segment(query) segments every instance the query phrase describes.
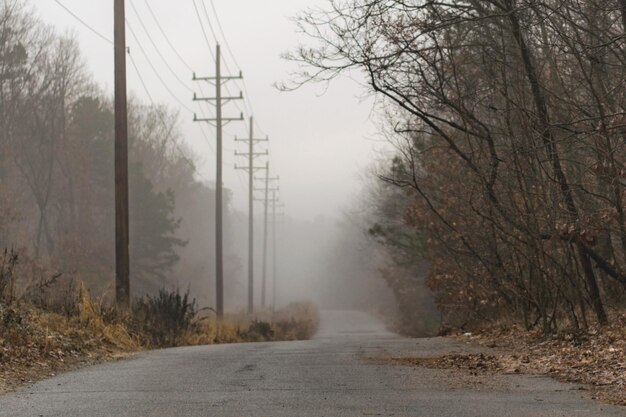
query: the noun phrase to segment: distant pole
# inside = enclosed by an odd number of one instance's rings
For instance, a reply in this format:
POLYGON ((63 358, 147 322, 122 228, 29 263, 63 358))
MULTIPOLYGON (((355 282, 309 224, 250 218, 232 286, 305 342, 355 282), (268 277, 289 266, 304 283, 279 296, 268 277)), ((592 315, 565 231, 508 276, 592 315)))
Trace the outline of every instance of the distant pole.
POLYGON ((254 309, 254 239, 253 240, 254 232, 254 168, 254 120, 252 116, 250 118, 249 153, 249 221, 248 270, 248 314, 252 314, 254 309))
POLYGON ((275 188, 272 193, 272 202, 273 230, 272 234, 273 238, 273 272, 272 295, 272 312, 275 312, 277 303, 278 272, 277 253, 277 217, 278 215, 277 210, 279 206, 284 208, 284 204, 278 204, 278 198, 276 194, 278 188, 275 188))
POLYGON ((268 234, 268 217, 269 195, 269 183, 270 179, 269 172, 269 160, 266 165, 266 171, 267 173, 265 181, 265 191, 264 214, 264 232, 263 255, 263 264, 262 287, 262 291, 261 304, 263 308, 266 306, 266 293, 267 271, 267 256, 268 234))
POLYGON ((249 151, 245 153, 235 152, 235 156, 243 156, 248 158, 248 164, 244 167, 238 167, 236 164, 234 169, 247 171, 249 176, 249 205, 248 258, 248 314, 252 314, 254 310, 254 199, 254 173, 259 170, 265 169, 265 167, 255 167, 254 162, 256 157, 269 155, 267 151, 263 152, 255 152, 255 144, 258 142, 268 141, 268 138, 262 139, 254 137, 254 119, 250 116, 249 138, 240 139, 236 138, 235 141, 248 142, 249 151))
POLYGON ((223 127, 226 123, 243 120, 243 114, 238 118, 224 118, 222 110, 224 104, 230 101, 244 99, 241 92, 239 96, 227 97, 222 97, 222 85, 227 81, 243 78, 240 72, 239 76, 222 76, 221 69, 221 50, 220 45, 216 45, 215 77, 196 77, 194 72, 193 81, 206 81, 215 83, 215 97, 198 97, 194 93, 194 101, 204 101, 215 105, 216 113, 216 118, 199 118, 194 113, 194 121, 199 122, 206 122, 216 125, 216 217, 215 219, 216 225, 216 310, 218 319, 222 319, 224 315, 224 276, 223 257, 224 253, 223 246, 223 127))
POLYGON ((217 143, 216 148, 217 159, 216 184, 216 308, 218 319, 222 319, 224 315, 224 288, 223 265, 223 178, 222 167, 223 159, 222 138, 223 132, 222 109, 222 98, 221 59, 221 54, 220 45, 216 46, 216 79, 215 83, 216 91, 216 139, 217 143))
POLYGON ((259 180, 263 180, 265 184, 264 188, 255 190, 264 192, 264 198, 261 200, 264 204, 264 225, 263 248, 263 261, 262 270, 263 268, 262 279, 261 304, 264 308, 266 306, 267 278, 268 237, 269 233, 268 227, 269 213, 269 206, 270 202, 269 197, 269 192, 274 192, 280 189, 277 187, 270 187, 270 181, 279 181, 279 177, 271 177, 269 174, 269 162, 267 162, 265 170, 267 174, 265 178, 256 178, 259 180))
POLYGON ((126 57, 125 14, 125 0, 114 0, 114 56, 115 78, 115 142, 114 146, 115 192, 115 226, 116 300, 117 306, 126 309, 130 308, 130 282, 129 273, 130 269, 129 248, 129 197, 128 172, 127 106, 126 57))
POLYGON ((272 223, 272 229, 273 227, 272 235, 273 249, 272 247, 273 265, 272 296, 272 312, 274 312, 276 308, 276 296, 277 292, 276 288, 277 284, 277 270, 276 272, 277 264, 277 242, 276 233, 277 229, 276 224, 277 220, 276 205, 277 202, 276 191, 272 191, 272 214, 273 218, 272 223))

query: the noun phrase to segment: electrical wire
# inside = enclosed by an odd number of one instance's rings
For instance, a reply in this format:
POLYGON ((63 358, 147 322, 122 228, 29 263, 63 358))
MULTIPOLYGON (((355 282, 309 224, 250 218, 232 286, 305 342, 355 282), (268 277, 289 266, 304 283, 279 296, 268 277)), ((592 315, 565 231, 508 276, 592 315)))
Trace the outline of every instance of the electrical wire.
POLYGON ((209 39, 208 35, 206 31, 198 8, 196 2, 196 0, 192 0, 197 18, 203 33, 206 44, 213 59, 214 60, 215 60, 215 56, 212 48, 213 48, 209 39))
MULTIPOLYGON (((233 62, 237 67, 242 68, 239 64, 227 38, 220 18, 214 3, 214 0, 210 0, 210 5, 214 14, 217 24, 219 30, 221 34, 227 50, 233 62)), ((245 93, 247 100, 243 103, 246 107, 249 114, 255 114, 254 108, 247 84, 245 78, 241 80, 244 93, 245 93)), ((258 119, 255 119, 255 125, 261 133, 265 133, 258 122, 258 119)), ((226 67, 228 70, 228 66, 226 62, 226 67)))
MULTIPOLYGON (((210 0, 210 4, 216 20, 219 29, 223 39, 225 43, 225 45, 232 59, 234 64, 238 67, 240 67, 232 50, 229 43, 222 25, 213 0, 210 0)), ((203 6, 204 4, 204 0, 202 0, 203 6)), ((205 8, 205 13, 206 11, 206 6, 205 8)))
POLYGON ((139 22, 147 36, 150 42, 161 59, 173 76, 184 88, 193 93, 193 89, 188 86, 179 76, 172 68, 161 52, 147 28, 132 0, 129 1, 129 2, 134 12, 137 17, 139 22))
POLYGON ((199 0, 200 4, 201 4, 210 30, 216 42, 218 38, 210 19, 204 0, 199 0))
MULTIPOLYGON (((216 57, 213 51, 213 47, 210 40, 206 30, 204 24, 200 11, 196 2, 196 0, 192 0, 194 7, 195 13, 203 33, 206 44, 211 54, 212 59, 215 61, 216 57)), ((216 33, 210 19, 208 11, 205 4, 203 0, 198 0, 202 6, 203 11, 211 32, 213 35, 215 42, 219 43, 216 33)), ((246 112, 239 104, 237 101, 232 102, 239 112, 244 113, 246 112)), ((233 95, 228 85, 224 85, 225 89, 228 94, 233 95)), ((232 72, 225 61, 224 62, 227 71, 232 72)), ((245 107, 245 100, 244 105, 245 107)))
MULTIPOLYGON (((156 107, 155 102, 139 69, 132 55, 129 51, 128 55, 131 63, 150 102, 155 109, 156 107)), ((193 172, 206 182, 211 182, 203 176, 197 169, 195 165, 191 159, 187 157, 177 142, 172 140, 171 142, 173 143, 175 148, 179 153, 181 157, 191 168, 193 172)), ((166 129, 169 129, 168 125, 164 118, 161 112, 157 111, 158 117, 166 129)), ((166 141, 171 140, 171 129, 166 137, 166 141)))
MULTIPOLYGON (((192 68, 182 57, 167 35, 154 11, 147 0, 144 1, 147 7, 162 35, 165 39, 169 46, 184 66, 188 68, 192 72, 194 72, 192 68)), ((144 30, 148 35, 153 46, 159 55, 161 59, 166 65, 170 71, 185 88, 193 93, 193 90, 184 83, 173 70, 158 48, 154 40, 151 36, 145 24, 132 1, 131 0, 131 5, 141 24, 144 30)), ((199 124, 200 131, 212 153, 215 154, 215 149, 213 144, 205 130, 203 125, 199 124)), ((198 107, 200 112, 203 117, 206 117, 204 111, 200 102, 197 102, 198 107)), ((200 85, 200 90, 203 95, 205 94, 200 85)))
MULTIPOLYGON (((109 44, 114 45, 114 42, 109 39, 104 35, 99 32, 81 18, 58 0, 54 0, 57 4, 67 12, 71 16, 93 33, 109 44)), ((141 84, 153 107, 157 108, 155 102, 132 56, 129 51, 128 55, 131 63, 136 72, 141 84)), ((185 155, 177 142, 173 141, 175 147, 181 157, 192 169, 195 174, 207 183, 211 182, 199 172, 191 159, 185 155)), ((129 27, 139 46, 152 68, 163 84, 163 81, 150 61, 131 28, 129 27)), ((215 153, 215 150, 207 134, 200 124, 200 130, 212 152, 215 153)), ((166 140, 171 140, 171 130, 168 126, 161 113, 157 111, 158 117, 168 131, 168 136, 166 140)), ((156 17, 146 0, 146 3, 156 21, 156 17)), ((190 69, 192 68, 184 62, 177 52, 177 55, 186 66, 190 69)), ((176 50, 168 39, 168 43, 176 53, 176 50)), ((159 23, 157 22, 164 36, 167 38, 159 23)), ((169 94, 174 94, 168 88, 169 94)), ((150 37, 145 27, 142 22, 142 25, 150 37)), ((139 15, 133 4, 136 14, 139 15)))
POLYGON ((164 80, 147 54, 134 30, 132 28, 127 21, 127 26, 131 34, 135 40, 140 50, 144 56, 149 65, 163 86, 168 92, 183 108, 191 113, 195 113, 192 109, 186 105, 176 96, 171 89, 164 80))
POLYGON ((150 5, 148 0, 144 0, 145 3, 152 17, 156 24, 169 46, 183 65, 190 71, 193 72, 193 68, 184 60, 167 35, 161 24, 154 11, 150 5))
POLYGON ((85 27, 103 40, 107 42, 113 46, 114 42, 88 24, 86 22, 73 12, 67 7, 58 0, 53 0, 62 8, 75 19, 79 22, 85 27))
MULTIPOLYGON (((210 0, 210 4, 213 12, 220 32, 224 41, 227 50, 236 67, 241 68, 234 54, 224 30, 216 8, 214 2, 214 0, 210 0)), ((243 87, 242 89, 246 95, 248 99, 244 104, 247 104, 247 109, 250 114, 254 114, 253 104, 250 97, 245 79, 241 79, 243 87)), ((262 131, 258 123, 254 124, 262 131)), ((227 70, 229 66, 226 64, 227 70)))

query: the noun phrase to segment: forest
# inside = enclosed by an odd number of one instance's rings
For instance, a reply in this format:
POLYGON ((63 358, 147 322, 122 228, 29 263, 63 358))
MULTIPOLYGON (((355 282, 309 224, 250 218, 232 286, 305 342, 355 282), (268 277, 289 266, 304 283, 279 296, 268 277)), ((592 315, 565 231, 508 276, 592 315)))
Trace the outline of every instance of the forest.
MULTIPOLYGON (((112 296, 114 271, 114 234, 113 115, 112 98, 90 77, 76 39, 71 35, 62 35, 41 21, 28 2, 3 2, 0 11, 0 210, 0 247, 6 248, 5 264, 13 254, 20 258, 18 275, 25 292, 54 279, 56 289, 83 282, 96 295, 112 296)), ((205 307, 213 304, 210 294, 213 249, 214 186, 198 180, 192 154, 186 147, 178 126, 180 119, 176 110, 154 103, 145 103, 131 96, 129 114, 129 173, 131 225, 132 293, 137 297, 157 293, 159 289, 185 288, 193 284, 194 294, 205 307)), ((228 223, 238 215, 231 208, 228 195, 225 204, 228 223)))
POLYGON ((435 1, 352 0, 331 2, 328 8, 305 12, 298 17, 299 29, 308 35, 309 45, 291 51, 286 57, 302 67, 298 78, 281 86, 287 91, 312 82, 330 83, 339 76, 358 74, 369 93, 377 98, 380 133, 393 145, 394 152, 375 169, 380 182, 370 187, 370 232, 387 250, 390 269, 385 278, 396 294, 401 310, 411 312, 420 302, 415 290, 422 287, 424 274, 442 315, 442 327, 462 328, 504 320, 549 333, 562 328, 583 330, 594 324, 609 324, 615 314, 624 311, 626 292, 625 140, 626 2, 622 0, 535 0, 435 1))

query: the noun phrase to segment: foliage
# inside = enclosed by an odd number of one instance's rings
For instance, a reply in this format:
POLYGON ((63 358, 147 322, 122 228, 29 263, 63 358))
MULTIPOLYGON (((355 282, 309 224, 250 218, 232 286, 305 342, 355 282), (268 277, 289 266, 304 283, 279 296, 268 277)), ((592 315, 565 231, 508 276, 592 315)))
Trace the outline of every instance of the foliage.
MULTIPOLYGON (((32 277, 35 282, 60 273, 65 284, 78 277, 96 295, 110 294, 114 272, 115 220, 114 195, 114 116, 112 99, 90 78, 76 40, 71 36, 58 33, 36 17, 35 2, 28 0, 0 1, 0 189, 0 247, 15 247, 22 257, 24 269, 30 265, 47 273, 42 277, 32 277)), ((195 287, 194 277, 209 269, 212 260, 206 256, 215 242, 209 240, 214 224, 205 220, 212 214, 207 209, 215 199, 214 189, 196 179, 193 154, 182 143, 178 115, 166 106, 146 105, 131 97, 129 101, 129 182, 132 279, 132 292, 137 295, 156 294, 159 289, 175 282, 195 287)), ((27 287, 32 281, 22 276, 22 284, 27 287)), ((230 220, 233 211, 226 210, 226 221, 230 220)), ((233 257, 232 250, 225 255, 233 257)))
MULTIPOLYGON (((160 290, 157 295, 135 300, 132 311, 123 313, 113 307, 102 297, 92 297, 83 284, 72 286, 60 293, 72 292, 65 298, 46 298, 46 303, 34 304, 26 298, 10 305, 0 301, 0 392, 18 386, 21 382, 35 380, 72 366, 114 359, 147 349, 208 344, 268 341, 301 340, 310 338, 317 330, 319 319, 317 308, 309 303, 297 303, 275 312, 263 311, 252 317, 242 313, 229 315, 222 321, 217 321, 214 316, 201 316, 188 292, 160 290), (67 308, 67 303, 73 303, 71 308, 67 308)), ((56 283, 46 290, 53 290, 60 284, 56 283)))
POLYGON ((505 318, 552 333, 562 327, 587 328, 593 323, 608 323, 607 307, 622 308, 626 290, 626 214, 624 117, 626 66, 623 36, 626 24, 626 10, 619 1, 502 0, 433 2, 427 1, 350 0, 330 3, 329 9, 307 12, 299 20, 300 26, 317 44, 295 51, 288 57, 308 66, 291 88, 310 81, 327 81, 347 71, 362 70, 371 92, 380 96, 385 117, 383 132, 398 152, 379 174, 382 181, 398 191, 395 198, 406 200, 400 233, 389 233, 389 229, 373 228, 393 250, 391 256, 418 263, 405 253, 428 262, 428 283, 434 292, 446 326, 468 326, 505 318), (413 229, 424 245, 406 245, 407 228, 413 229))
POLYGON ((197 311, 196 302, 189 299, 189 291, 182 295, 178 289, 174 291, 168 291, 161 289, 156 296, 148 296, 143 299, 137 299, 133 305, 133 321, 137 323, 139 332, 147 336, 146 345, 160 347, 170 347, 180 344, 181 337, 187 332, 191 331, 197 311))

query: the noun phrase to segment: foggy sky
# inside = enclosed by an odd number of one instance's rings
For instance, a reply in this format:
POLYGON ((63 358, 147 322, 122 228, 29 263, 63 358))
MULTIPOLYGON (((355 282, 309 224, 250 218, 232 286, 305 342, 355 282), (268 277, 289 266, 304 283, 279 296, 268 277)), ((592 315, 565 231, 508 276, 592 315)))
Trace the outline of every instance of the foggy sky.
MULTIPOLYGON (((225 34, 244 75, 255 117, 263 131, 258 134, 270 135, 270 149, 273 174, 281 175, 281 198, 286 204, 286 214, 296 218, 313 219, 319 216, 337 217, 357 192, 360 174, 374 157, 376 145, 365 138, 374 137, 375 129, 371 120, 372 99, 363 100, 361 87, 353 80, 345 78, 333 82, 327 91, 321 86, 309 86, 295 92, 283 93, 273 88, 273 83, 286 80, 296 67, 280 58, 281 53, 308 41, 297 34, 295 23, 290 19, 305 8, 323 6, 328 0, 290 0, 252 1, 214 0, 225 34)), ((148 0, 172 42, 189 65, 200 75, 213 75, 214 67, 191 0, 148 0)), ((89 70, 99 84, 112 94, 113 78, 113 47, 85 28, 52 0, 31 0, 41 18, 61 30, 73 33, 78 37, 89 70)), ((200 126, 192 121, 192 114, 180 106, 161 84, 139 49, 132 34, 127 32, 127 43, 155 101, 179 109, 188 145, 200 156, 199 170, 204 178, 214 182, 215 164, 214 143, 208 144, 200 132, 200 126)), ((224 149, 225 186, 233 189, 235 209, 246 210, 247 188, 244 173, 233 169, 236 159, 233 153, 236 148, 243 151, 243 144, 234 144, 234 135, 247 136, 245 124, 237 123, 226 127, 224 149)), ((197 109, 191 94, 173 77, 152 46, 131 5, 131 0, 127 0, 127 19, 156 68, 178 98, 193 110, 197 109)), ((69 8, 110 40, 113 36, 113 1, 60 0, 69 8)), ((176 57, 164 40, 146 6, 145 0, 132 0, 157 45, 174 70, 189 87, 200 92, 191 80, 192 74, 176 57)), ((128 93, 149 102, 137 76, 129 61, 128 68, 128 93)), ((223 39, 218 39, 223 46, 227 66, 234 72, 239 70, 226 50, 223 39)), ((239 116, 239 110, 231 104, 225 108, 225 116, 239 116)), ((204 126, 212 143, 215 137, 213 128, 204 126)), ((239 87, 230 85, 231 92, 238 93, 239 87)), ((215 30, 221 38, 217 23, 213 20, 215 30)), ((204 0, 211 15, 210 0, 204 0)))

